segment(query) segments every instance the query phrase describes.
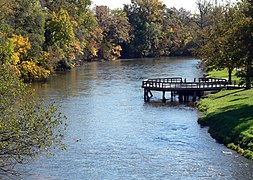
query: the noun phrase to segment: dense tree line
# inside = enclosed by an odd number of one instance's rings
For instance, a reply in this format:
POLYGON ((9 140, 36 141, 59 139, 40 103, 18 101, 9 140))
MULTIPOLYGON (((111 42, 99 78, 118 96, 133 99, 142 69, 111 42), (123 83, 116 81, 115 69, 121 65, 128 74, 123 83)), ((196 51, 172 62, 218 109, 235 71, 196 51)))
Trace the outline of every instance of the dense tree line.
POLYGON ((192 15, 186 11, 167 8, 163 3, 158 0, 133 0, 131 4, 125 5, 123 9, 111 10, 105 6, 99 6, 94 9, 90 9, 91 0, 57 0, 53 1, 45 0, 0 0, 0 64, 9 64, 15 67, 20 77, 26 80, 33 80, 47 78, 54 71, 68 69, 83 61, 96 60, 114 60, 120 57, 147 57, 189 54, 190 52, 188 47, 192 46, 193 32, 189 26, 194 26, 194 23, 189 23, 192 15))
POLYGON ((50 74, 56 70, 62 70, 69 69, 84 61, 97 60, 114 60, 120 57, 126 58, 141 57, 153 57, 183 55, 195 55, 202 59, 203 64, 209 69, 228 69, 230 82, 231 82, 231 74, 234 68, 241 68, 240 75, 245 78, 249 87, 252 70, 252 0, 242 0, 240 3, 232 5, 218 6, 207 0, 197 0, 196 4, 198 9, 198 13, 194 14, 183 9, 168 8, 160 0, 132 0, 130 4, 124 5, 123 9, 111 10, 105 6, 98 6, 93 9, 90 8, 91 0, 57 0, 53 1, 47 0, 0 0, 0 64, 9 64, 15 67, 20 77, 26 80, 46 79, 50 74))

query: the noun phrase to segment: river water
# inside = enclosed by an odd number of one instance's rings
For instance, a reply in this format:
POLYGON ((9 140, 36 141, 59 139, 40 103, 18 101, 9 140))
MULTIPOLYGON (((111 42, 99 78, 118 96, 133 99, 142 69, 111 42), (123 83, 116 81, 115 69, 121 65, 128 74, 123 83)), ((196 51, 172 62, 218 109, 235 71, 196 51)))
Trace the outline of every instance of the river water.
POLYGON ((162 93, 154 93, 154 99, 149 103, 144 103, 141 82, 146 78, 169 77, 182 77, 190 80, 201 76, 201 72, 197 68, 198 60, 189 58, 165 58, 159 59, 126 60, 111 62, 90 63, 82 67, 74 69, 70 72, 59 74, 50 78, 48 82, 35 85, 38 95, 55 102, 61 106, 61 110, 68 118, 68 127, 66 134, 67 151, 57 151, 56 155, 48 158, 40 157, 29 163, 16 168, 21 172, 20 179, 48 179, 52 180, 65 179, 89 180, 94 179, 125 179, 227 179, 253 179, 253 162, 242 157, 212 139, 205 128, 201 128, 197 123, 199 113, 191 104, 161 103, 162 93))

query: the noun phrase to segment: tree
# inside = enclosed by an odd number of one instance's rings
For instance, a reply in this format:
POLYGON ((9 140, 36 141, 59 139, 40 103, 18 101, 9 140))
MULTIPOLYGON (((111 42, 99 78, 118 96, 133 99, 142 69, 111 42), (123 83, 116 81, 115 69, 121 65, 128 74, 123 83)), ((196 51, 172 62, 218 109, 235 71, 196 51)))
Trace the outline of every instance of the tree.
POLYGON ((253 29, 253 1, 251 0, 243 0, 241 6, 240 6, 242 10, 242 17, 240 23, 237 25, 239 26, 237 36, 240 41, 242 46, 240 47, 242 50, 243 54, 241 54, 241 56, 244 61, 244 66, 243 66, 245 73, 246 89, 251 89, 251 86, 253 74, 253 69, 252 65, 253 61, 253 33, 252 35, 253 29))
POLYGON ((215 70, 228 69, 228 80, 229 84, 232 84, 232 73, 235 67, 240 67, 241 62, 240 59, 241 49, 240 47, 241 45, 237 39, 238 38, 236 34, 238 30, 237 23, 240 22, 241 16, 242 15, 238 14, 239 10, 235 7, 230 7, 230 4, 224 7, 214 8, 213 13, 212 20, 213 18, 212 28, 206 30, 202 34, 205 40, 205 44, 199 49, 199 57, 201 57, 203 63, 209 71, 210 70, 217 69, 215 70))
POLYGON ((43 152, 50 153, 50 147, 56 147, 65 148, 62 142, 63 132, 66 126, 63 124, 65 117, 59 112, 54 104, 47 105, 34 97, 34 93, 22 82, 16 74, 16 70, 10 64, 0 65, 0 138, 0 174, 8 173, 16 163, 21 163, 29 158, 33 158, 38 154, 43 152))
POLYGON ((175 16, 178 17, 178 18, 181 23, 181 27, 180 25, 181 30, 179 33, 179 47, 176 54, 181 55, 192 55, 194 51, 198 46, 199 37, 197 32, 199 31, 199 28, 197 24, 196 23, 196 15, 194 15, 189 11, 183 8, 181 8, 178 10, 174 8, 173 11, 175 12, 175 16))
POLYGON ((1 26, 0 31, 0 59, 2 64, 4 61, 8 61, 17 68, 20 73, 22 78, 26 80, 38 80, 42 79, 47 78, 50 73, 47 67, 44 62, 45 58, 43 60, 44 53, 42 50, 42 46, 44 42, 45 20, 45 13, 42 9, 38 0, 31 0, 23 1, 25 0, 16 1, 12 0, 8 1, 4 0, 0 0, 0 22, 1 26), (27 50, 24 52, 18 51, 23 49, 27 50), (29 43, 29 47, 25 46, 29 43))
POLYGON ((32 58, 38 58, 41 54, 42 50, 42 46, 44 42, 45 22, 45 14, 42 9, 39 0, 18 0, 20 1, 15 1, 12 5, 12 9, 13 13, 9 18, 9 24, 13 27, 14 31, 14 34, 18 35, 22 35, 24 37, 28 37, 32 47, 29 51, 28 55, 32 58))
POLYGON ((212 26, 203 30, 201 34, 204 41, 203 46, 199 48, 199 56, 203 61, 207 68, 211 69, 228 69, 228 75, 229 83, 231 83, 231 75, 234 68, 237 67, 241 69, 241 73, 245 79, 246 87, 247 89, 251 88, 252 66, 252 54, 253 40, 252 36, 253 28, 252 7, 252 3, 244 1, 237 6, 236 5, 232 7, 228 5, 224 7, 215 7, 212 11, 212 26))
POLYGON ((46 27, 46 34, 45 32, 46 39, 45 43, 46 47, 53 46, 51 45, 56 45, 63 49, 67 51, 70 47, 70 46, 74 41, 75 39, 73 29, 68 12, 66 10, 62 9, 56 14, 57 13, 53 13, 51 19, 47 22, 46 27))
POLYGON ((121 55, 120 53, 122 49, 120 44, 122 44, 129 41, 129 34, 130 26, 128 20, 125 13, 121 10, 115 10, 111 11, 107 6, 97 6, 96 9, 96 15, 100 29, 102 30, 102 38, 101 42, 99 46, 98 57, 100 59, 110 60, 114 60, 120 57, 121 55))
POLYGON ((197 19, 195 21, 196 23, 202 31, 205 28, 210 26, 211 24, 210 17, 212 13, 213 7, 213 5, 209 2, 211 1, 203 0, 198 0, 196 3, 198 8, 199 14, 197 14, 195 18, 197 19))
POLYGON ((173 10, 167 8, 161 1, 157 0, 143 1, 145 0, 131 0, 132 3, 124 6, 124 10, 126 13, 132 28, 130 33, 132 38, 130 43, 126 44, 125 48, 126 54, 131 54, 135 57, 156 56, 161 56, 170 55, 178 48, 179 38, 179 33, 181 29, 181 25, 173 10))
POLYGON ((46 24, 45 41, 44 47, 46 51, 47 51, 53 48, 53 49, 57 50, 56 53, 60 55, 58 58, 60 65, 59 69, 64 68, 62 69, 72 68, 70 67, 74 65, 73 64, 72 60, 76 58, 75 57, 73 53, 73 48, 72 48, 75 42, 75 36, 72 24, 70 20, 70 17, 67 11, 63 9, 59 9, 61 10, 57 13, 53 12, 50 19, 49 18, 46 24))
POLYGON ((27 81, 31 81, 36 79, 38 80, 43 79, 48 77, 50 73, 51 72, 38 65, 37 61, 29 57, 28 53, 31 48, 31 45, 28 38, 24 38, 23 36, 19 35, 20 36, 14 35, 12 37, 7 39, 3 44, 0 44, 0 65, 5 64, 9 64, 16 68, 16 73, 20 75, 20 77, 27 81))
POLYGON ((9 35, 13 34, 13 30, 11 26, 8 23, 11 16, 13 12, 12 4, 14 4, 14 0, 0 0, 0 43, 2 43, 7 39, 8 35, 9 35))

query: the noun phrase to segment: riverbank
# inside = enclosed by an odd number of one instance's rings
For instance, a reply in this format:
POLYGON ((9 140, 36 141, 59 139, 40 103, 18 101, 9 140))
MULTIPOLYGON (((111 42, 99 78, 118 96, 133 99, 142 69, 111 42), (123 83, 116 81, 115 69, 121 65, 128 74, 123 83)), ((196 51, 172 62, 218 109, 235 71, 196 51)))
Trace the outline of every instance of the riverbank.
POLYGON ((211 94, 206 98, 199 101, 198 105, 198 109, 203 112, 203 116, 199 118, 198 122, 204 126, 209 126, 209 131, 212 137, 216 139, 220 142, 224 144, 229 148, 235 150, 244 156, 250 159, 253 159, 253 90, 248 90, 239 89, 235 90, 225 90, 215 94, 211 94))

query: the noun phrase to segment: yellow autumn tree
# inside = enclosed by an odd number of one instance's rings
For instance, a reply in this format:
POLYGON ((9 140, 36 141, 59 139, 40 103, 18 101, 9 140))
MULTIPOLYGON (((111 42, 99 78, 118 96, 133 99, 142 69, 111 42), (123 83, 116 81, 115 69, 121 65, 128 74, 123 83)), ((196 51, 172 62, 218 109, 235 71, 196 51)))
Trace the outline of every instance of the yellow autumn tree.
POLYGON ((12 37, 7 39, 7 40, 1 47, 0 45, 0 50, 1 64, 5 64, 6 63, 12 66, 16 69, 18 75, 19 75, 24 79, 27 81, 43 79, 48 77, 50 73, 50 71, 45 69, 44 68, 39 66, 37 62, 29 57, 28 51, 31 49, 31 45, 28 38, 21 35, 12 35, 12 37))

